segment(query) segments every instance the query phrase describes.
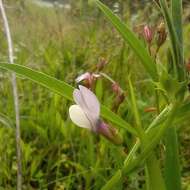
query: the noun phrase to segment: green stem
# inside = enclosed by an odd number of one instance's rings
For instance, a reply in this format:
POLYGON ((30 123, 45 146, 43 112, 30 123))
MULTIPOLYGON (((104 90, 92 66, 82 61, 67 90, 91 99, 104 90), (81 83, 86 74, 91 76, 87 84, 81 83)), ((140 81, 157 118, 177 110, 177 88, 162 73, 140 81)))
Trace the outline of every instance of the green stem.
POLYGON ((144 137, 144 133, 141 120, 138 109, 137 104, 137 103, 134 90, 131 79, 130 75, 128 76, 129 88, 130 94, 133 112, 135 120, 135 125, 139 134, 140 140, 142 141, 141 143, 145 144, 143 143, 144 139, 143 141, 144 137))
POLYGON ((160 112, 159 97, 159 90, 155 89, 155 92, 156 102, 157 114, 161 113, 160 112))

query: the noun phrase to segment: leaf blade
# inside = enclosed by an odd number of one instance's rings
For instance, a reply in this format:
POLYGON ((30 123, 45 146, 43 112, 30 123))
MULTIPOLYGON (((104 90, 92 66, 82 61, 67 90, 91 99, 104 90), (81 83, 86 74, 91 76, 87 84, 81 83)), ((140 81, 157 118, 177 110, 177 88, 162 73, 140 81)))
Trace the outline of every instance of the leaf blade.
MULTIPOLYGON (((1 63, 0 65, 0 69, 1 68, 14 72, 27 78, 39 84, 60 95, 71 101, 73 101, 72 95, 74 88, 65 82, 59 80, 43 73, 38 71, 33 70, 27 67, 16 64, 12 64, 1 63)), ((137 135, 137 133, 135 129, 128 123, 120 117, 111 111, 105 106, 102 105, 101 108, 101 115, 106 119, 121 128, 123 128, 127 130, 129 132, 135 135, 137 135)))
POLYGON ((123 38, 129 45, 130 46, 141 61, 147 72, 148 72, 152 79, 157 80, 158 78, 158 76, 156 66, 153 60, 148 53, 148 52, 141 42, 133 33, 121 20, 118 16, 114 15, 110 9, 105 5, 98 0, 94 0, 94 1, 96 4, 105 15, 110 22, 111 22, 121 35, 123 38))

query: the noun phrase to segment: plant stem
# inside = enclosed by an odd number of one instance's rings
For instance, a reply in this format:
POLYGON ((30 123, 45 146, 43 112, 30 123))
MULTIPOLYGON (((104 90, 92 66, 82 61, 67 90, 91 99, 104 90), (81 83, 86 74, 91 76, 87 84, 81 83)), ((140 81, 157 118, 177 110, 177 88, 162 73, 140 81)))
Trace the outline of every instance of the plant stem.
POLYGON ((136 127, 137 130, 139 134, 140 139, 142 144, 144 144, 144 132, 140 116, 137 104, 137 100, 136 99, 134 90, 130 75, 128 77, 129 86, 129 90, 131 99, 132 107, 134 109, 132 109, 134 116, 136 127))
MULTIPOLYGON (((13 90, 14 106, 15 110, 16 128, 16 145, 17 163, 17 190, 21 190, 22 188, 22 168, 21 157, 21 153, 20 134, 20 125, 19 106, 19 101, 18 94, 16 77, 15 73, 13 73, 11 79, 12 86, 13 90)), ((0 0, 0 9, 4 27, 7 41, 8 47, 8 52, 9 62, 10 64, 14 64, 13 45, 10 30, 7 17, 6 14, 3 4, 3 2, 4 1, 0 0)))

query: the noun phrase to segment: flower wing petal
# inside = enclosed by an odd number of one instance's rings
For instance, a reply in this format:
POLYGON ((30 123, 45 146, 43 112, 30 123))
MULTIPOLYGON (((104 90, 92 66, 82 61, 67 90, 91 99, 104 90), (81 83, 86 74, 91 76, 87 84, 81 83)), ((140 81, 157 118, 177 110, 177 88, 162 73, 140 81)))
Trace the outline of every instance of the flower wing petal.
POLYGON ((90 122, 83 111, 79 105, 73 105, 71 106, 70 106, 69 110, 69 114, 71 119, 73 122, 74 123, 78 126, 84 128, 92 129, 91 128, 91 124, 90 122))
POLYGON ((83 99, 79 90, 77 89, 76 88, 73 92, 73 98, 77 105, 78 104, 83 110, 86 106, 85 103, 83 99))
POLYGON ((94 93, 85 87, 80 85, 79 86, 80 92, 85 103, 86 108, 87 108, 89 113, 94 117, 92 118, 99 118, 100 112, 100 104, 97 98, 94 93))

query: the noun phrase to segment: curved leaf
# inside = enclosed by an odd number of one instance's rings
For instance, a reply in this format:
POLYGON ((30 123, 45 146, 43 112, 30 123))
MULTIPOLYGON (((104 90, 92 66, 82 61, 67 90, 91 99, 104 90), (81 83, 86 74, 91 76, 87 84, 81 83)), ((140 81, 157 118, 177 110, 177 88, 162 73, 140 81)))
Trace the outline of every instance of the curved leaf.
POLYGON ((116 28, 123 38, 129 45, 133 50, 135 54, 136 54, 142 63, 146 70, 152 78, 152 79, 156 80, 158 79, 157 68, 156 70, 156 65, 146 49, 141 42, 135 35, 121 20, 118 16, 114 15, 114 13, 105 5, 98 0, 93 0, 96 4, 98 6, 108 19, 114 26, 116 28))
MULTIPOLYGON (((19 65, 15 64, 10 65, 12 64, 1 63, 0 66, 0 67, 10 71, 12 71, 29 79, 39 84, 60 95, 71 101, 73 100, 72 95, 74 88, 68 84, 64 82, 50 76, 38 71, 33 70, 24 66, 19 65)), ((104 106, 101 106, 101 115, 106 119, 110 121, 117 126, 125 129, 129 132, 135 135, 137 134, 135 129, 132 126, 117 115, 104 106)))

